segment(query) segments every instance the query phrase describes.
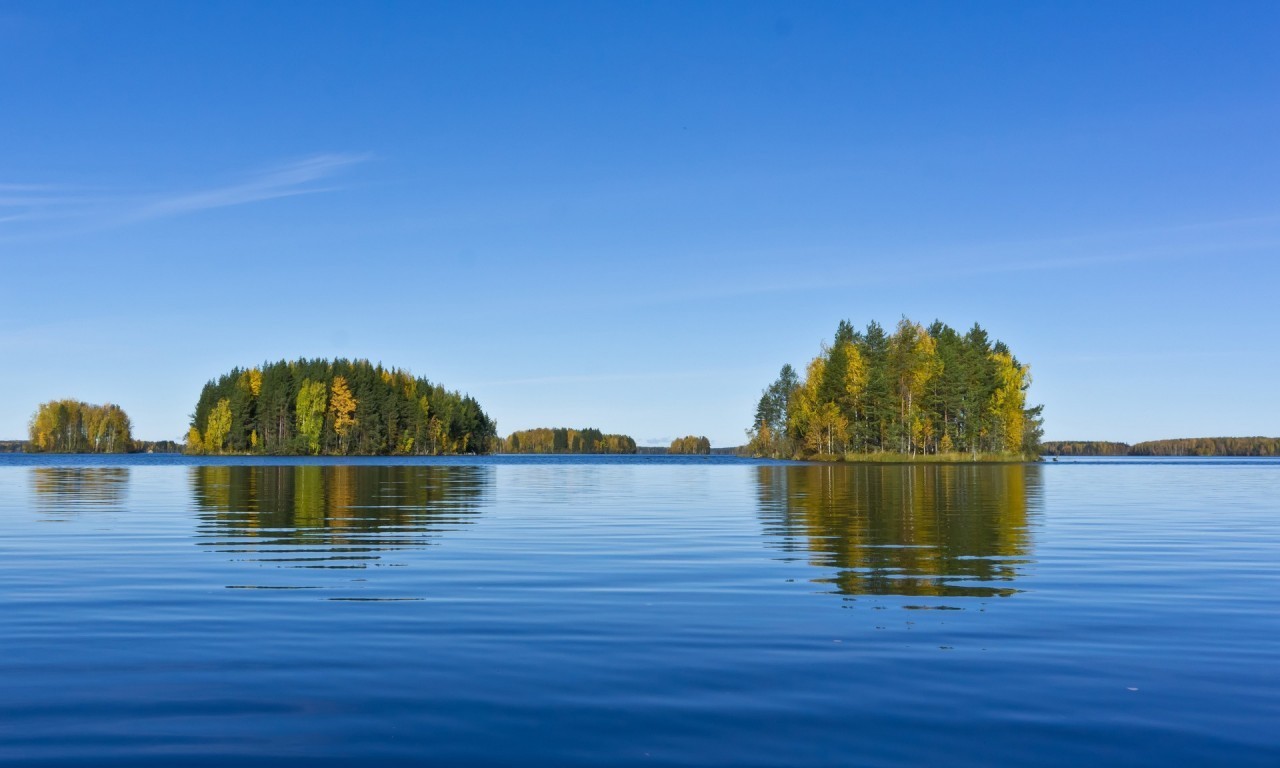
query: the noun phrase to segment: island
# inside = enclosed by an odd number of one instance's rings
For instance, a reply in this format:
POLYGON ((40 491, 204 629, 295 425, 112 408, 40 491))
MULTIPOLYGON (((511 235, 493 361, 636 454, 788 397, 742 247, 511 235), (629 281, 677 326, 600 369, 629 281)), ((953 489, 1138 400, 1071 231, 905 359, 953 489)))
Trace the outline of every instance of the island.
POLYGON ((595 428, 574 429, 570 428, 535 428, 513 432, 496 449, 501 452, 515 454, 635 454, 637 450, 636 442, 632 437, 622 434, 606 434, 595 428))
POLYGON ((696 436, 690 435, 673 440, 667 452, 671 454, 711 455, 711 447, 709 439, 704 436, 696 436))
POLYGON ((489 453, 496 442, 496 424, 473 398, 398 369, 362 360, 297 359, 235 369, 205 384, 199 396, 188 432, 186 451, 195 454, 343 455, 395 455, 489 453))
POLYGON ((95 405, 72 399, 52 400, 39 405, 29 424, 29 439, 23 449, 31 453, 84 453, 103 454, 132 452, 135 448, 129 416, 118 405, 110 404, 95 405))
POLYGON ((873 320, 864 331, 856 331, 847 320, 839 323, 832 342, 810 361, 802 379, 790 365, 784 365, 777 379, 762 392, 748 436, 748 453, 758 457, 859 461, 1018 461, 1037 459, 1042 431, 1042 406, 1027 407, 1025 393, 1031 382, 1029 367, 1018 360, 1004 343, 992 339, 976 322, 964 335, 937 320, 927 328, 903 316, 892 334, 873 320))

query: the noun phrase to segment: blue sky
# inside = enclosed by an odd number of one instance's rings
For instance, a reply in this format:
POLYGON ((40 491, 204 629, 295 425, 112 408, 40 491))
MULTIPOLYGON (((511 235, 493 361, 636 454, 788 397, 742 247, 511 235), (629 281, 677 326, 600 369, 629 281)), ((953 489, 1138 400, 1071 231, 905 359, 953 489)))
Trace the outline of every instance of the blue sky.
POLYGON ((787 361, 801 367, 842 320, 979 322, 1033 368, 1032 400, 1045 403, 1047 438, 1126 439, 1280 433, 1276 323, 1280 246, 1280 5, 1273 3, 350 3, 0 3, 0 438, 20 438, 37 403, 59 396, 121 403, 143 439, 181 437, 202 383, 234 366, 301 356, 370 357, 474 394, 504 432, 538 425, 594 426, 655 444, 692 432, 723 446, 741 443, 760 391, 787 361))

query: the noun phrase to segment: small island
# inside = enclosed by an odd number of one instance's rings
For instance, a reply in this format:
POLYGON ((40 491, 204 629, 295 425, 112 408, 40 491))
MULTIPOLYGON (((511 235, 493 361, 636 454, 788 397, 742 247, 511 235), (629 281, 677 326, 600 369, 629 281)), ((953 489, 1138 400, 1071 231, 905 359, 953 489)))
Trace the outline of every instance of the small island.
POLYGON ((89 453, 96 454, 127 453, 135 450, 130 419, 118 405, 111 404, 95 405, 72 399, 48 401, 38 407, 29 424, 29 439, 23 450, 32 453, 89 453))
POLYGON ((347 455, 397 455, 490 453, 496 438, 496 425, 473 398, 397 369, 375 365, 366 360, 299 360, 270 363, 247 369, 237 368, 204 385, 196 405, 187 437, 186 452, 197 454, 347 455))
POLYGON ((704 436, 696 436, 690 435, 673 440, 667 452, 671 454, 704 455, 711 455, 711 447, 709 439, 704 436))
POLYGON ((858 461, 1021 461, 1038 459, 1042 406, 1027 407, 1024 396, 1031 381, 1029 367, 1018 360, 1004 343, 992 339, 977 323, 964 335, 938 321, 926 328, 903 316, 892 335, 874 320, 860 333, 847 320, 839 323, 832 343, 808 364, 802 380, 790 365, 784 365, 777 380, 763 390, 749 434, 748 454, 760 457, 858 461))
POLYGON ((570 428, 536 428, 514 432, 496 447, 498 452, 516 454, 635 454, 637 450, 636 442, 632 437, 622 434, 606 434, 595 428, 574 429, 570 428))

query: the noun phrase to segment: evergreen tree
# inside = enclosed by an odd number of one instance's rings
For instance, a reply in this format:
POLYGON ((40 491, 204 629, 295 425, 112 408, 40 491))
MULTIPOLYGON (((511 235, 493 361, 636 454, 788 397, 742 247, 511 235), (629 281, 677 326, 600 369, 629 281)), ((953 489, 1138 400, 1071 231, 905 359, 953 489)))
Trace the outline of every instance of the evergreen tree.
POLYGON ((804 380, 788 379, 784 406, 781 379, 765 389, 757 406, 748 449, 757 456, 838 456, 847 452, 920 454, 985 453, 1006 456, 1036 455, 1042 430, 1042 406, 1026 407, 1025 394, 1030 384, 1030 370, 1016 359, 1004 343, 991 342, 986 332, 976 324, 964 336, 937 320, 927 329, 903 316, 891 336, 874 320, 860 336, 846 320, 839 323, 834 342, 808 363, 804 380))
POLYGON ((757 406, 756 414, 752 427, 748 432, 749 441, 756 455, 779 457, 790 455, 792 451, 787 434, 788 413, 792 398, 799 384, 798 376, 790 364, 784 364, 781 369, 778 378, 763 391, 757 406))
POLYGON ((890 434, 895 412, 893 392, 888 370, 889 340, 882 326, 873 320, 868 325, 862 339, 860 350, 868 371, 864 400, 865 419, 861 422, 861 432, 855 441, 866 452, 887 450, 891 443, 890 434))
POLYGON ((196 453, 247 452, 278 454, 315 453, 390 454, 488 452, 496 439, 496 426, 473 399, 397 369, 387 369, 363 360, 298 360, 264 364, 259 368, 237 369, 204 385, 193 413, 186 450, 196 453), (210 416, 215 430, 210 440, 210 416), (226 418, 219 405, 226 401, 226 418))

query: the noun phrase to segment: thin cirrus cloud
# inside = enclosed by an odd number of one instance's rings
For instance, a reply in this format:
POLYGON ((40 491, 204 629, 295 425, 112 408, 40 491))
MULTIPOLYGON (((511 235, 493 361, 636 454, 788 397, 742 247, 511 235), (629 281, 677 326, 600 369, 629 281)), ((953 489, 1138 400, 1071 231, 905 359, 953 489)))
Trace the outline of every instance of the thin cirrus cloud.
POLYGON ((67 223, 75 224, 77 229, 95 229, 118 226, 277 199, 330 191, 338 188, 331 180, 339 174, 368 159, 368 155, 332 153, 316 155, 249 174, 234 183, 200 189, 151 194, 46 184, 0 183, 0 233, 7 235, 42 235, 68 232, 67 223), (56 223, 57 230, 41 227, 42 223, 56 223))
POLYGON ((86 195, 79 189, 60 185, 0 183, 0 223, 36 220, 44 218, 63 218, 76 212, 82 212, 95 199, 86 195))
POLYGON ((185 214, 203 210, 241 205, 256 202, 333 190, 332 186, 317 186, 318 182, 329 178, 350 166, 364 161, 367 156, 346 154, 328 154, 314 156, 300 161, 261 172, 240 183, 177 195, 152 202, 139 208, 135 213, 137 220, 185 214))

